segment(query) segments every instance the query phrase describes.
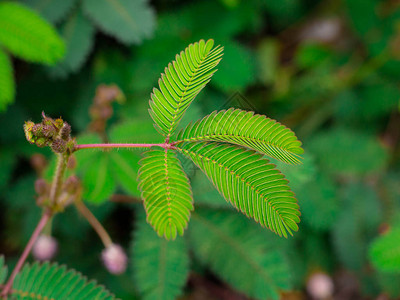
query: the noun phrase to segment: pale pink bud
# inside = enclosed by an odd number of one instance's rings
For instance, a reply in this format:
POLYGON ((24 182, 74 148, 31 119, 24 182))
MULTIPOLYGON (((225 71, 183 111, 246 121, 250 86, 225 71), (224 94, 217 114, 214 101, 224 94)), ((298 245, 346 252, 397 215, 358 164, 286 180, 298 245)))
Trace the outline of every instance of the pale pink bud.
POLYGON ((314 300, 315 299, 326 299, 331 297, 333 293, 334 289, 333 281, 332 281, 331 277, 323 273, 317 272, 319 273, 315 273, 308 279, 307 286, 307 290, 314 300))
POLYGON ((33 256, 38 260, 43 261, 52 259, 56 252, 58 247, 57 240, 52 237, 47 235, 41 234, 38 238, 35 243, 32 250, 33 256))
POLYGON ((118 245, 114 244, 112 244, 106 248, 102 251, 102 259, 105 266, 110 273, 115 274, 120 274, 125 272, 127 265, 127 257, 122 247, 118 245))

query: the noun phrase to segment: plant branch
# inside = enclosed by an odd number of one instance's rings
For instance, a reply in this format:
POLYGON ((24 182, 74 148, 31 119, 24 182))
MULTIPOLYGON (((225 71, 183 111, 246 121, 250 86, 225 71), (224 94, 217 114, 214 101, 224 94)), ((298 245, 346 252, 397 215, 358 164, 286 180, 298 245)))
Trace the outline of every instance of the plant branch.
POLYGON ((92 213, 84 204, 81 200, 79 200, 74 202, 79 212, 85 217, 92 227, 97 233, 106 248, 112 244, 112 241, 108 233, 97 219, 92 213))
POLYGON ((5 286, 1 293, 1 297, 6 297, 10 290, 12 286, 14 280, 16 276, 22 267, 32 248, 35 242, 42 231, 43 229, 51 218, 52 214, 51 210, 47 209, 46 209, 36 227, 30 239, 16 265, 5 286))
POLYGON ((57 157, 57 164, 52 183, 49 197, 50 201, 53 205, 57 203, 56 202, 58 195, 60 191, 62 180, 65 171, 67 160, 68 162, 68 157, 63 154, 58 154, 57 157))
POLYGON ((102 144, 79 144, 75 146, 74 151, 77 151, 81 149, 90 149, 101 148, 105 149, 106 148, 147 148, 155 146, 161 147, 165 149, 175 149, 175 147, 170 143, 143 144, 120 143, 104 143, 102 144))

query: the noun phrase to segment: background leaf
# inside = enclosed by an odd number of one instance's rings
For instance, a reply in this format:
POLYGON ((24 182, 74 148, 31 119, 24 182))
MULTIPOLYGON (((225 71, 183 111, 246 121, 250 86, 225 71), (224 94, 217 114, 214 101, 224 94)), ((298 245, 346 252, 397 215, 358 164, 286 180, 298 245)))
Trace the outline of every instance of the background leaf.
POLYGON ((93 46, 94 41, 95 29, 88 19, 84 17, 80 9, 73 12, 62 26, 61 31, 61 35, 66 43, 66 53, 64 59, 55 66, 50 69, 49 71, 53 76, 64 77, 68 74, 77 72, 85 62, 93 46))
POLYGON ((12 63, 10 58, 0 47, 0 112, 4 111, 8 105, 14 101, 15 93, 15 88, 14 75, 12 63))
POLYGON ((113 193, 115 189, 116 185, 114 177, 112 176, 111 165, 111 157, 110 153, 106 152, 98 152, 91 155, 90 163, 88 168, 84 172, 82 176, 83 185, 85 188, 83 194, 83 198, 88 201, 99 204, 107 200, 113 193))
POLYGON ((212 85, 225 92, 232 93, 238 91, 243 91, 246 86, 254 82, 256 78, 256 71, 253 54, 250 50, 236 43, 232 43, 224 42, 224 57, 212 82, 212 85))
POLYGON ((76 2, 76 0, 65 0, 61 1, 57 0, 23 0, 23 3, 31 8, 37 12, 51 23, 56 23, 60 21, 66 17, 66 16, 71 10, 76 2))
POLYGON ((207 266, 209 266, 213 272, 237 289, 245 293, 250 297, 258 299, 279 299, 279 291, 289 288, 289 269, 282 255, 277 251, 273 249, 274 238, 270 235, 260 233, 260 228, 233 212, 205 210, 197 209, 192 218, 189 233, 189 238, 191 243, 191 247, 198 259, 207 266))
POLYGON ((189 257, 187 248, 184 239, 180 237, 173 241, 168 241, 163 238, 158 236, 151 227, 147 224, 145 215, 142 211, 138 215, 131 245, 131 264, 133 271, 133 279, 143 300, 155 299, 160 300, 175 299, 182 294, 184 286, 188 276, 189 270, 189 257))
POLYGON ((400 246, 399 242, 400 236, 400 228, 396 227, 391 229, 390 231, 383 235, 375 239, 371 245, 369 252, 369 257, 375 268, 381 271, 387 272, 391 272, 400 273, 400 246))
POLYGON ((370 134, 361 132, 353 132, 340 128, 335 128, 325 132, 314 136, 312 140, 308 144, 309 150, 314 154, 318 162, 326 171, 337 174, 360 175, 379 172, 383 169, 387 162, 387 153, 383 146, 379 142, 377 138, 370 134))
POLYGON ((141 43, 143 39, 151 37, 155 24, 155 20, 153 10, 148 5, 146 0, 134 0, 130 1, 116 0, 83 0, 83 7, 84 11, 102 31, 113 36, 123 43, 128 44, 136 44, 141 43))
POLYGON ((33 62, 38 62, 48 64, 53 64, 58 61, 64 56, 65 50, 65 45, 52 26, 31 10, 20 4, 7 1, 0 3, 0 43, 14 55, 20 58, 33 62))
POLYGON ((0 284, 3 284, 5 281, 7 277, 8 269, 4 262, 4 257, 2 254, 0 257, 0 284))

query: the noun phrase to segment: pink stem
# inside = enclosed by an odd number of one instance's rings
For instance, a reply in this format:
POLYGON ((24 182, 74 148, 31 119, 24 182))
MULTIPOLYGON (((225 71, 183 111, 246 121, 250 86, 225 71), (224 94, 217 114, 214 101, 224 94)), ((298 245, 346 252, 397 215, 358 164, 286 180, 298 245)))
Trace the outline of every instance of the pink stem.
POLYGON ((118 143, 106 143, 102 144, 84 144, 76 145, 74 150, 76 151, 81 149, 106 148, 147 148, 155 146, 161 147, 165 149, 175 149, 175 148, 172 144, 168 143, 150 144, 138 144, 118 143))
POLYGON ((22 254, 17 263, 4 288, 1 293, 1 297, 6 297, 10 290, 12 286, 14 280, 16 276, 22 267, 32 248, 35 242, 45 226, 50 219, 52 215, 51 211, 50 210, 46 210, 43 214, 32 235, 22 254))

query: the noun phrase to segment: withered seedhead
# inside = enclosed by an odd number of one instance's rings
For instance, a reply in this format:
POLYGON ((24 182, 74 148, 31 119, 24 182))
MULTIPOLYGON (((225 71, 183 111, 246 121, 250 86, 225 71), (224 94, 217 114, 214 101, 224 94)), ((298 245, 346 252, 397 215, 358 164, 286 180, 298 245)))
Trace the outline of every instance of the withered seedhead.
POLYGON ((55 120, 46 116, 42 111, 42 122, 36 124, 31 121, 25 122, 24 126, 24 130, 26 138, 31 144, 35 144, 40 147, 50 146, 54 152, 59 153, 72 153, 74 149, 75 144, 75 140, 71 138, 70 134, 71 132, 71 126, 66 122, 59 118, 55 120))

